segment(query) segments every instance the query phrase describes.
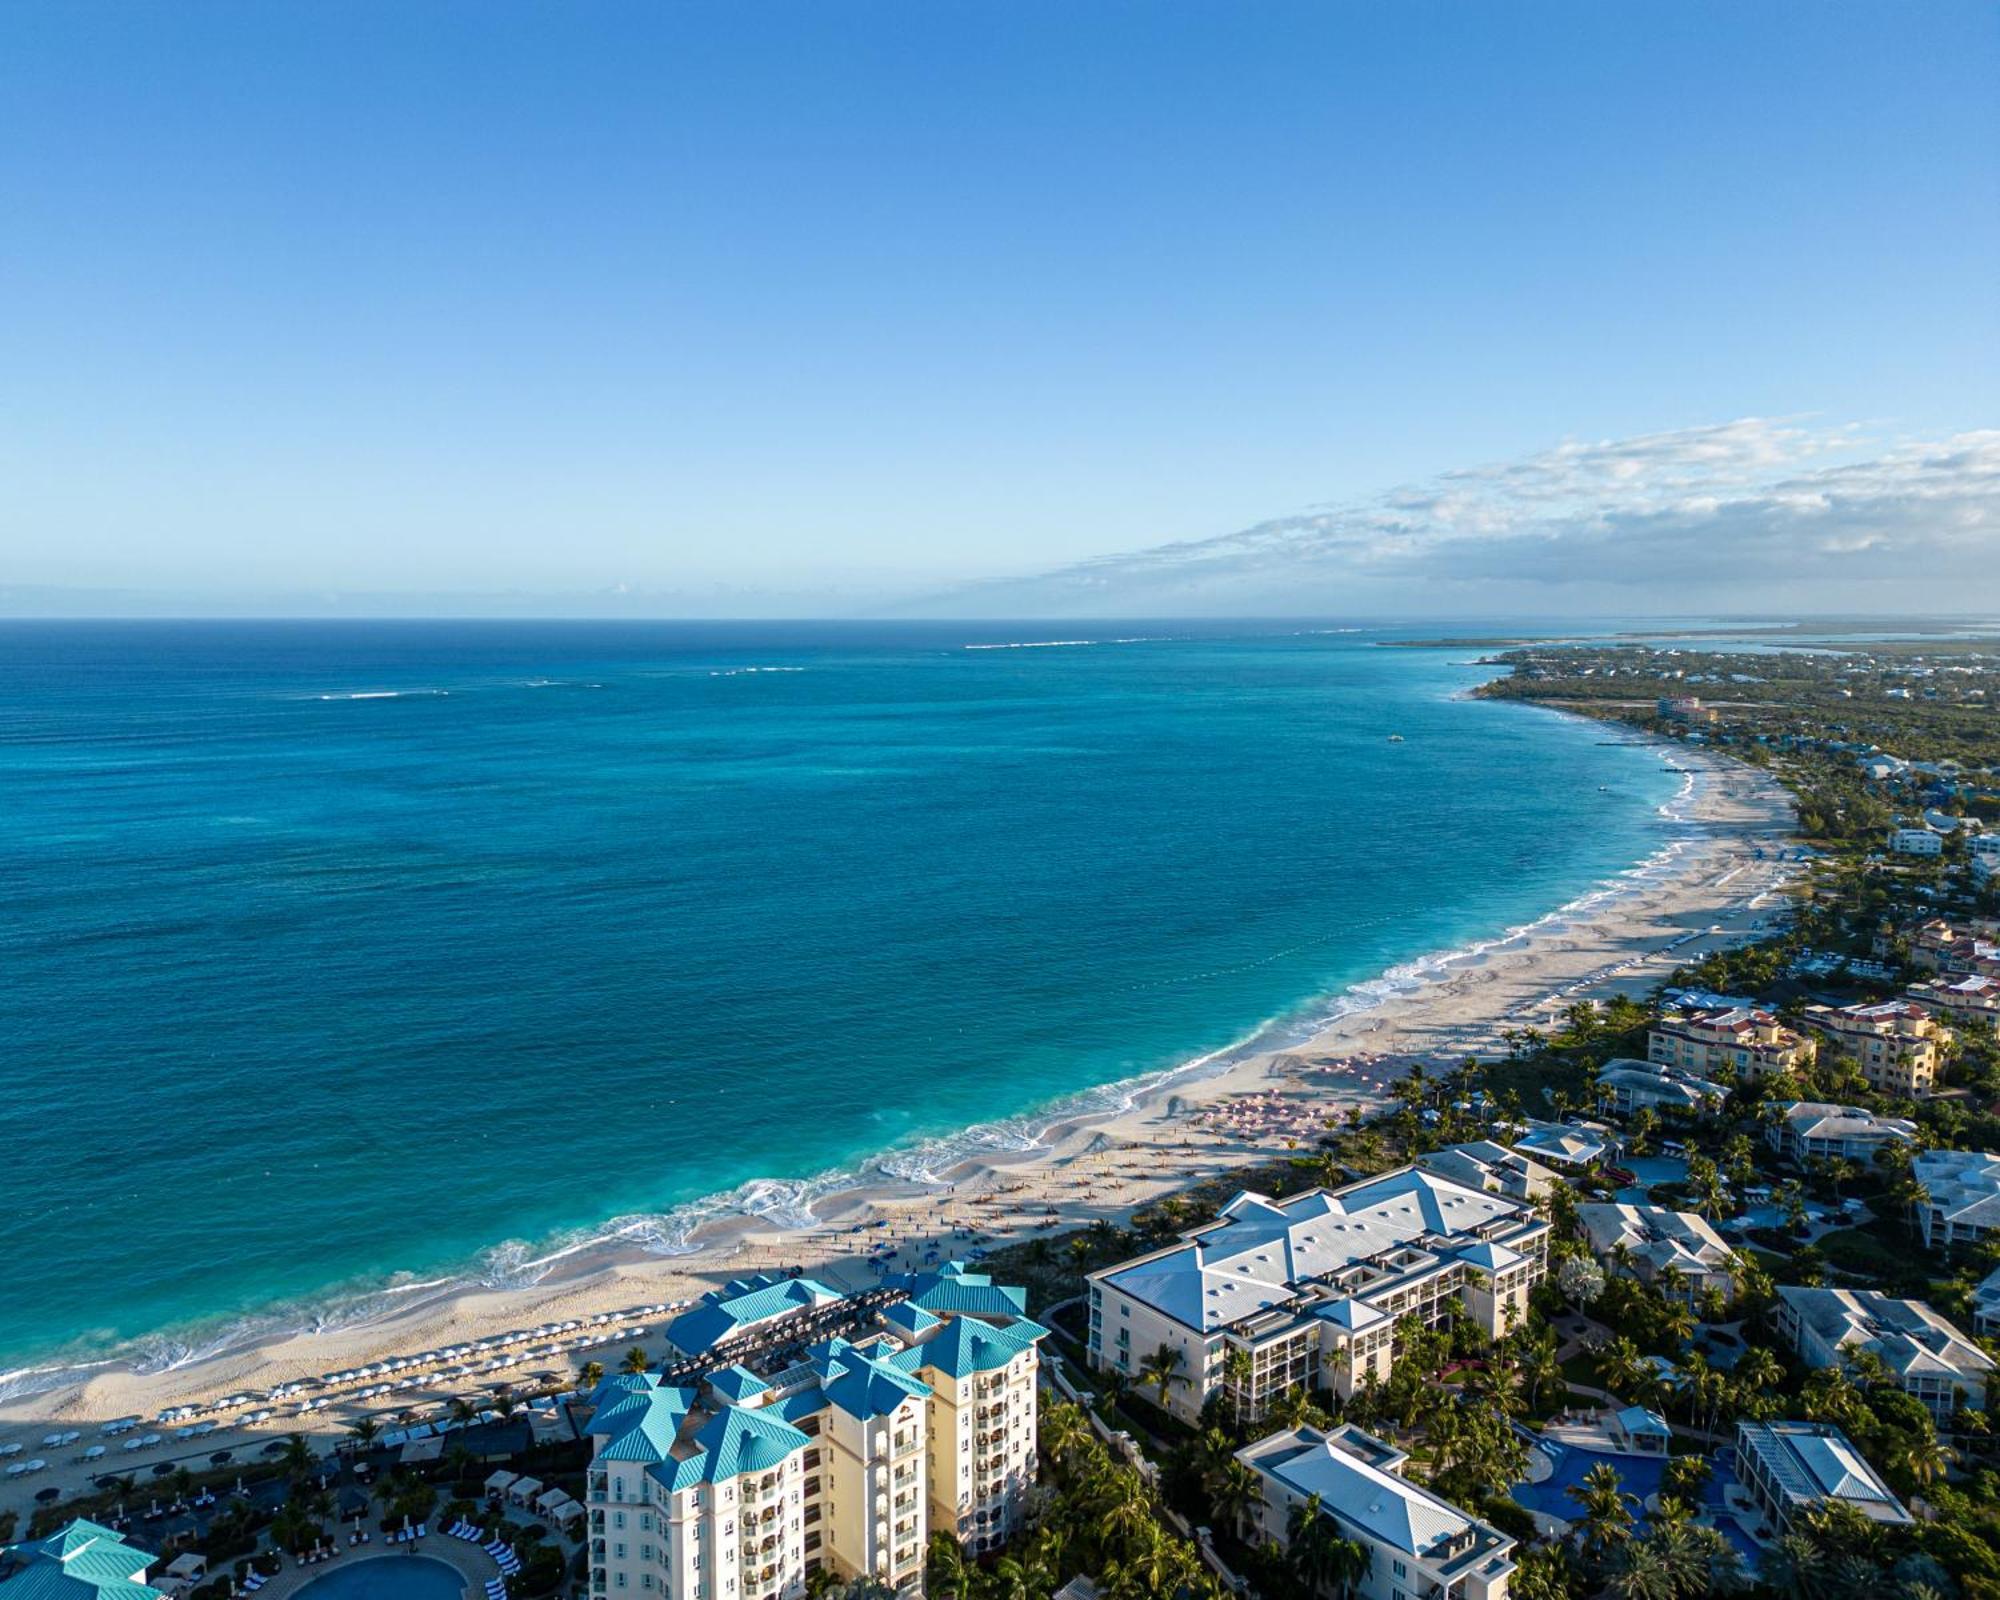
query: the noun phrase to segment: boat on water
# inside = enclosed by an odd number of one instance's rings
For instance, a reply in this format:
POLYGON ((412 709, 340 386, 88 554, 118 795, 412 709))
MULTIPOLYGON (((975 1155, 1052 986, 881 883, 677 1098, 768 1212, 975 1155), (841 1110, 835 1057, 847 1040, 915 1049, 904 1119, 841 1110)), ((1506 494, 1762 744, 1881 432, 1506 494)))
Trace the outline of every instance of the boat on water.
POLYGON ((1392 734, 1388 736, 1388 742, 1404 742, 1404 737, 1400 734, 1392 734))

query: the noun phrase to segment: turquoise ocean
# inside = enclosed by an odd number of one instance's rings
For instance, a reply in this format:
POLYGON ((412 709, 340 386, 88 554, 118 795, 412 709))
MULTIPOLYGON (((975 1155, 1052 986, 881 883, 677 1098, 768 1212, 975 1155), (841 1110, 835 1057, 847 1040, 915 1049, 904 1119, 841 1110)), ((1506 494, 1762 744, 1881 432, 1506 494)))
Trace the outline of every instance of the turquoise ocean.
POLYGON ((1290 1032, 1424 977, 1446 957, 1608 892, 1673 844, 1677 777, 1655 752, 1550 713, 1463 697, 1483 677, 1472 648, 1382 648, 1394 633, 1301 625, 269 623, 0 624, 0 1263, 0 1383, 39 1384, 51 1365, 123 1353, 166 1362, 255 1328, 355 1314, 386 1288, 448 1277, 523 1282, 548 1253, 609 1232, 673 1252, 699 1218, 732 1207, 791 1217, 861 1171, 919 1176, 971 1145, 1025 1145, 1048 1110, 1245 1041, 1290 1032))

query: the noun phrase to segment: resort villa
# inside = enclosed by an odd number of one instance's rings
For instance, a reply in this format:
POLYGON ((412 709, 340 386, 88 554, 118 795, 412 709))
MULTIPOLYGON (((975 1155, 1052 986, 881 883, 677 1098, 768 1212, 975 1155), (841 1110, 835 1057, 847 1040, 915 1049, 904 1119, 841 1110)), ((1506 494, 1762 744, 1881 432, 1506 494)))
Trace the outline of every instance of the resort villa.
POLYGON ((1808 1021, 1833 1047, 1855 1059, 1873 1089, 1910 1098, 1928 1093, 1935 1081, 1941 1053, 1953 1036, 1923 1007, 1904 1000, 1877 1004, 1834 1008, 1814 1005, 1805 1012, 1808 1021))
POLYGON ((1816 1048, 1812 1040, 1780 1023, 1774 1013, 1750 1007, 1680 1009, 1664 1014, 1648 1033, 1648 1059, 1655 1064, 1673 1066, 1696 1077, 1712 1080, 1723 1067, 1745 1080, 1788 1072, 1813 1060, 1816 1048))
MULTIPOLYGON (((760 1369, 722 1360, 691 1377, 679 1370, 607 1376, 589 1398, 581 1428, 594 1447, 587 1475, 591 1596, 652 1593, 670 1600, 776 1600, 803 1595, 808 1577, 822 1568, 843 1579, 866 1575, 898 1590, 920 1584, 929 1531, 950 1530, 976 1553, 995 1548, 1020 1525, 1035 1469, 1037 1343, 1046 1331, 1021 1315, 1026 1295, 955 1265, 905 1281, 903 1296, 882 1307, 846 1309, 867 1326, 804 1345, 769 1345, 760 1369)), ((750 1297, 767 1296, 785 1280, 748 1280, 706 1297, 725 1318, 776 1331, 750 1297)))
POLYGON ((1985 1151, 1936 1150, 1921 1153, 1911 1162, 1911 1176, 1922 1190, 1913 1206, 1916 1221, 1927 1245, 1938 1249, 1977 1241, 2000 1229, 2000 1155, 1985 1151))
POLYGON ((1869 1350, 1879 1357, 1893 1379, 1942 1421, 1957 1407, 1983 1411, 1993 1360, 1923 1301, 1897 1299, 1875 1291, 1780 1286, 1776 1311, 1777 1329, 1811 1369, 1845 1365, 1849 1349, 1869 1350))
POLYGON ((1829 1424, 1799 1421, 1757 1422, 1738 1422, 1734 1468, 1737 1481, 1781 1535, 1799 1513, 1834 1500, 1847 1504, 1875 1524, 1909 1524, 1911 1516, 1839 1428, 1829 1424))
POLYGON ((1800 1162, 1815 1159, 1846 1159, 1864 1163, 1873 1162, 1888 1145, 1915 1143, 1916 1125, 1907 1119, 1879 1117, 1862 1108, 1804 1101, 1781 1104, 1766 1131, 1766 1143, 1775 1151, 1800 1162))
POLYGON ((1697 1215, 1648 1205, 1590 1203, 1577 1206, 1576 1215, 1594 1254, 1649 1285, 1659 1287, 1663 1274, 1678 1273, 1683 1297, 1691 1302, 1711 1288, 1727 1296, 1734 1291, 1733 1252, 1707 1221, 1697 1215))
POLYGON ((0 1547, 0 1591, 10 1600, 162 1600, 161 1592, 148 1582, 148 1569, 154 1557, 127 1544, 115 1531, 90 1521, 78 1518, 61 1531, 41 1539, 0 1547))
POLYGON ((1726 1089, 1675 1066, 1629 1058, 1615 1058, 1604 1063, 1595 1083, 1601 1102, 1614 1114, 1626 1118, 1642 1108, 1672 1114, 1693 1115, 1726 1098, 1726 1089))
POLYGON ((1941 854, 1943 837, 1926 827, 1900 827, 1890 830, 1887 840, 1888 848, 1892 853, 1910 856, 1935 857, 1941 854))
POLYGON ((2000 978, 1984 975, 1945 976, 1912 985, 1905 991, 1907 999, 1957 1023, 1984 1021, 1991 1023, 2000 1018, 2000 978))
POLYGON ((1350 1424, 1323 1431, 1307 1427, 1274 1434, 1238 1451, 1235 1457, 1257 1474, 1262 1493, 1250 1512, 1252 1544, 1269 1540, 1288 1545, 1293 1514, 1317 1495, 1320 1515, 1330 1520, 1342 1538, 1354 1541, 1368 1554, 1368 1567, 1351 1592, 1361 1600, 1413 1600, 1420 1596, 1453 1596, 1460 1600, 1505 1600, 1513 1568, 1513 1539, 1402 1476, 1407 1454, 1350 1424))
POLYGON ((1449 1146, 1417 1157, 1422 1168, 1467 1187, 1526 1201, 1536 1200, 1559 1181, 1554 1173, 1521 1154, 1493 1141, 1483 1140, 1449 1146))
POLYGON ((1550 1226, 1520 1203, 1410 1166, 1334 1190, 1314 1188, 1279 1201, 1247 1191, 1234 1197, 1211 1224, 1187 1232, 1178 1242, 1088 1275, 1090 1366, 1136 1378, 1163 1346, 1178 1362, 1161 1398, 1170 1413, 1192 1421, 1210 1393, 1227 1392, 1245 1415, 1261 1415, 1273 1398, 1296 1385, 1350 1396, 1359 1384, 1388 1377, 1395 1322, 1408 1314, 1434 1326, 1462 1316, 1497 1338, 1525 1313, 1528 1293, 1545 1275, 1550 1226))

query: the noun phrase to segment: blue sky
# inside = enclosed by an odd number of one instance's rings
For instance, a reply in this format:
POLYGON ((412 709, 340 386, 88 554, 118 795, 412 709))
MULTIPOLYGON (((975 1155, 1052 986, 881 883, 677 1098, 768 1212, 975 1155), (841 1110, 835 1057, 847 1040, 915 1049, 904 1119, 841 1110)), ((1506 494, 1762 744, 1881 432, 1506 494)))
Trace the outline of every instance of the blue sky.
MULTIPOLYGON (((20 0, 0 20, 0 584, 17 610, 48 603, 44 588, 147 591, 224 606, 516 591, 557 608, 622 587, 661 609, 800 613, 1222 535, 1577 441, 1626 441, 1748 418, 1806 419, 1820 460, 1866 460, 2000 424, 2000 14, 1991 5, 983 4, 113 4, 20 0)), ((1991 538, 1990 501, 1974 495, 1975 532, 1991 538)))

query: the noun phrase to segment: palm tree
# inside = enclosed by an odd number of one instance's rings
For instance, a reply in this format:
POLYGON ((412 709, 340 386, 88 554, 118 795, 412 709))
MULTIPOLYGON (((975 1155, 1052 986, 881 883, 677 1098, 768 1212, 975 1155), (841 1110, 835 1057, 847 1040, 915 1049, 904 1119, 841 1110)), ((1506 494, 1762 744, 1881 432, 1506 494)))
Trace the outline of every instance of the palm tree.
POLYGON ((940 1600, 965 1600, 973 1580, 974 1569, 966 1559, 962 1546, 952 1535, 941 1530, 933 1532, 928 1547, 925 1573, 927 1592, 938 1596, 940 1600))
POLYGON ((1601 1461, 1589 1469, 1579 1484, 1572 1486, 1566 1493, 1584 1509, 1584 1546, 1594 1559, 1601 1560, 1606 1553, 1629 1538, 1634 1520, 1617 1471, 1609 1462, 1601 1461))
POLYGON ((371 1418, 363 1417, 351 1424, 349 1430, 350 1434, 358 1443, 364 1449, 373 1442, 379 1431, 378 1424, 371 1418))
POLYGON ((584 1364, 580 1370, 579 1379, 579 1387, 582 1392, 587 1394, 595 1391, 605 1375, 605 1369, 601 1362, 593 1360, 584 1364))
POLYGON ((1926 1433, 1911 1437, 1901 1453, 1901 1464, 1914 1482, 1921 1486, 1928 1486, 1944 1475, 1954 1454, 1939 1442, 1934 1434, 1926 1433))
POLYGON ((1042 1412, 1040 1433, 1043 1450, 1058 1464, 1067 1463, 1091 1438, 1091 1430, 1080 1409, 1074 1405, 1057 1404, 1042 1412))
POLYGON ((642 1374, 648 1371, 651 1362, 641 1346, 633 1346, 626 1354, 621 1364, 621 1371, 628 1374, 642 1374))
POLYGON ((1559 1356, 1559 1346, 1553 1330, 1543 1326, 1524 1346, 1521 1356, 1521 1375, 1528 1388, 1531 1407, 1539 1405, 1539 1394, 1543 1384, 1560 1384, 1564 1378, 1559 1356))
POLYGON ((1609 1579, 1608 1592, 1620 1600, 1676 1600, 1676 1587, 1672 1576, 1659 1556, 1646 1541, 1627 1545, 1617 1571, 1609 1579))
POLYGON ((1210 1497, 1217 1515, 1232 1534, 1239 1534, 1252 1508, 1260 1503, 1262 1498, 1262 1480, 1258 1473, 1241 1461, 1231 1459, 1217 1474, 1210 1491, 1210 1497))
POLYGON ((302 1481, 308 1473, 313 1463, 313 1453, 302 1433, 288 1433, 280 1460, 288 1476, 295 1482, 302 1481))
MULTIPOLYGON (((1344 1590, 1352 1585, 1349 1576, 1353 1559, 1346 1547, 1354 1544, 1340 1535, 1337 1524, 1324 1513, 1321 1498, 1315 1493, 1302 1505, 1294 1508, 1288 1521, 1288 1556, 1294 1573, 1307 1592, 1317 1596, 1339 1583, 1344 1590)), ((1368 1559, 1364 1549, 1361 1558, 1368 1559)))
POLYGON ((1636 1344, 1629 1338, 1620 1336, 1611 1340, 1594 1354, 1596 1370, 1606 1389, 1620 1395, 1631 1394, 1645 1379, 1646 1369, 1636 1344))
POLYGON ((1244 1419, 1249 1387, 1254 1375, 1254 1361, 1249 1351, 1232 1345, 1225 1353, 1221 1369, 1224 1382, 1233 1396, 1236 1420, 1240 1424, 1244 1419))
POLYGON ((1189 1382, 1180 1371, 1185 1361, 1184 1352, 1163 1342, 1154 1352, 1143 1359, 1140 1365, 1140 1380, 1142 1384, 1150 1384, 1157 1388, 1162 1409, 1166 1407, 1170 1389, 1174 1384, 1189 1382))

